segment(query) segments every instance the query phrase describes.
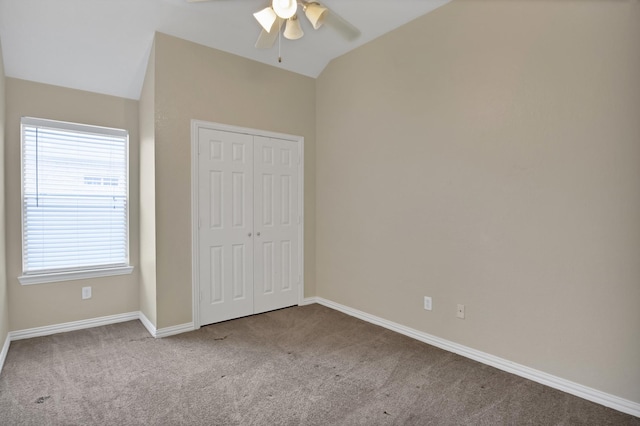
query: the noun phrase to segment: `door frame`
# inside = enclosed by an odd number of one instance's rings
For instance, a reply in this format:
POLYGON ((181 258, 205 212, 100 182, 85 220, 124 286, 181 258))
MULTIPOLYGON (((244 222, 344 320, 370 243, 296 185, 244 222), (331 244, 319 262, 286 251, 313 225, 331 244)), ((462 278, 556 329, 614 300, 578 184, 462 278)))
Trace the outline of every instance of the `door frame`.
POLYGON ((200 328, 200 288, 199 265, 199 219, 198 215, 199 209, 198 189, 199 183, 198 138, 199 130, 203 128, 221 131, 273 138, 291 141, 299 144, 298 174, 299 172, 298 199, 299 222, 298 227, 299 238, 298 257, 300 274, 298 287, 298 305, 303 304, 304 294, 304 137, 218 123, 192 119, 191 124, 191 217, 192 239, 192 318, 195 330, 200 328))

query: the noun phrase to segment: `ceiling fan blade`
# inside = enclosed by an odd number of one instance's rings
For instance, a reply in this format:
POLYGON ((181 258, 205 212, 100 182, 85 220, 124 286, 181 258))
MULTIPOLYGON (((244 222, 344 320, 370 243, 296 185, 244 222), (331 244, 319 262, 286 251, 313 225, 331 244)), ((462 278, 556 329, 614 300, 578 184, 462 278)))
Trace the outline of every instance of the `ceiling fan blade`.
POLYGON ((260 34, 256 42, 255 47, 261 49, 266 49, 271 48, 274 44, 279 34, 282 25, 284 21, 283 19, 277 18, 269 32, 262 29, 260 34))
POLYGON ((272 32, 270 33, 262 29, 260 34, 255 44, 255 47, 261 49, 266 49, 271 48, 274 44, 278 34, 277 32, 272 32))
POLYGON ((332 10, 329 10, 325 17, 324 24, 332 28, 340 34, 344 38, 350 41, 357 39, 361 34, 360 30, 340 16, 332 10))

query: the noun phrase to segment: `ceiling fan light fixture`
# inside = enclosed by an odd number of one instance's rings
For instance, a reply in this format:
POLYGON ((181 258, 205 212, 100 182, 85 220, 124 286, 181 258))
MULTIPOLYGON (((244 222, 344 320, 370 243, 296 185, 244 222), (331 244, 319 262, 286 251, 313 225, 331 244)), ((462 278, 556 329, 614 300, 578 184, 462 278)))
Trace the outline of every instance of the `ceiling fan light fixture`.
POLYGON ((275 11, 270 7, 266 8, 253 14, 255 18, 260 24, 264 29, 265 31, 270 32, 272 29, 277 18, 275 11))
POLYGON ((297 17, 297 15, 293 15, 290 19, 287 20, 285 30, 283 34, 285 38, 291 40, 295 40, 301 38, 304 34, 304 33, 301 27, 300 22, 297 17))
POLYGON ((292 17, 296 14, 297 8, 297 0, 273 0, 272 5, 273 9, 278 16, 284 19, 288 19, 292 17))
POLYGON ((315 2, 310 3, 305 3, 304 7, 305 14, 315 30, 321 27, 328 11, 328 9, 315 2))

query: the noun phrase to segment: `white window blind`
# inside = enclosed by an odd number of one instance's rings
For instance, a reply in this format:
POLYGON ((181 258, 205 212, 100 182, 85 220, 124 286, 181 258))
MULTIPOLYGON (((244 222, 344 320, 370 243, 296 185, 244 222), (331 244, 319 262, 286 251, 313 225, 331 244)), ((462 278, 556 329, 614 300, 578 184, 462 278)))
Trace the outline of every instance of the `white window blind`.
POLYGON ((128 264, 128 134, 125 130, 106 128, 31 118, 21 118, 22 148, 23 222, 23 274, 38 274, 120 267, 128 264))

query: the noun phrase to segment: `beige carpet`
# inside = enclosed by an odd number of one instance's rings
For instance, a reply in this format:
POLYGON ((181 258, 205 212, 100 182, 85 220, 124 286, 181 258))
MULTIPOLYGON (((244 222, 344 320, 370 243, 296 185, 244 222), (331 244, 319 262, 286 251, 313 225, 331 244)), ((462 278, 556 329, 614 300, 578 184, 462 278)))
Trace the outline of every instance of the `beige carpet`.
POLYGON ((286 309, 209 326, 193 332, 162 339, 153 339, 138 321, 13 342, 0 378, 0 424, 5 425, 447 425, 640 425, 638 419, 444 351, 318 305, 286 309))

